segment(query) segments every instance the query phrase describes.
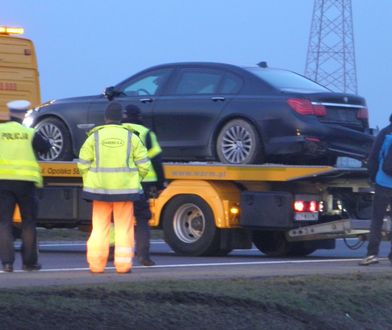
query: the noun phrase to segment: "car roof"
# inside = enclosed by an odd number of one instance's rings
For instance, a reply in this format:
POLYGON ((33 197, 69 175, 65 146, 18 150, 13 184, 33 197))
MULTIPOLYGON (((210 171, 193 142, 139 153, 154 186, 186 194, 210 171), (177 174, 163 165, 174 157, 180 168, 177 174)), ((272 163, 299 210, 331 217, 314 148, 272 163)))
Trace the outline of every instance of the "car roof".
POLYGON ((154 68, 175 67, 200 66, 198 67, 210 67, 225 68, 237 70, 240 69, 240 70, 250 66, 240 66, 232 64, 217 62, 189 61, 191 62, 179 62, 167 63, 154 66, 149 68, 150 69, 154 68))

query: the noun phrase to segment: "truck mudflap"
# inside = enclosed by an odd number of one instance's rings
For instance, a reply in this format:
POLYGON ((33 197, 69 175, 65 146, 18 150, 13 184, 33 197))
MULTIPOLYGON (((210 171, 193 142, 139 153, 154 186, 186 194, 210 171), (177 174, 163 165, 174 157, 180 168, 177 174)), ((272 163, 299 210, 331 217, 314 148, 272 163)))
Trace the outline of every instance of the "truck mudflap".
MULTIPOLYGON (((317 240, 341 238, 359 237, 366 238, 369 233, 371 220, 343 219, 324 223, 311 225, 293 229, 286 232, 286 239, 293 242, 298 241, 317 240)), ((390 217, 385 217, 382 230, 383 232, 383 237, 388 238, 391 232, 392 223, 390 217)))

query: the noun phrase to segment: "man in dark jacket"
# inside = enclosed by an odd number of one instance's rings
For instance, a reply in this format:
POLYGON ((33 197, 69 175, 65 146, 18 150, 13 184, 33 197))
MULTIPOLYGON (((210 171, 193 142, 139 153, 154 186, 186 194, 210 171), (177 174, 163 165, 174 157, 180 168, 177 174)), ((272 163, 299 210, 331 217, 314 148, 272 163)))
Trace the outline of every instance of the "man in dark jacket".
MULTIPOLYGON (((365 266, 379 262, 378 256, 380 241, 381 243, 381 234, 383 222, 388 205, 392 206, 392 177, 385 173, 382 168, 383 161, 389 148, 392 143, 392 114, 389 119, 390 124, 381 130, 374 141, 368 160, 368 169, 371 182, 375 183, 375 191, 373 203, 373 213, 370 231, 367 255, 359 264, 365 266)), ((389 255, 389 259, 392 263, 392 249, 389 255)))

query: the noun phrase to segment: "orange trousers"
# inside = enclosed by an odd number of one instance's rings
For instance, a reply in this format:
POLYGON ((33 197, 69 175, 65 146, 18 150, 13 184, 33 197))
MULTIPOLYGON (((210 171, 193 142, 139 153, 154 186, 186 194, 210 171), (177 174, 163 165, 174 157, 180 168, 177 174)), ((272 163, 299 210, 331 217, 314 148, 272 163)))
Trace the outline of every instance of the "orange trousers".
POLYGON ((114 265, 118 273, 126 273, 130 271, 132 267, 132 260, 134 253, 134 226, 135 222, 134 218, 133 205, 133 201, 121 202, 115 202, 93 201, 92 212, 92 231, 87 243, 87 259, 91 272, 99 273, 103 272, 107 263, 109 253, 110 235, 110 226, 113 214, 114 225, 116 234, 115 239, 115 252, 114 265))

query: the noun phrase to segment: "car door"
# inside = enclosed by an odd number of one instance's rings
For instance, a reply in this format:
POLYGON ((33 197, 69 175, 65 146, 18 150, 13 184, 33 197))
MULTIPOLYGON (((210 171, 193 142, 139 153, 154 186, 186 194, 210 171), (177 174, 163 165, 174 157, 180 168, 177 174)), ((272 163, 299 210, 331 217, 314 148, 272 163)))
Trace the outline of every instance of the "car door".
POLYGON ((218 117, 225 104, 224 97, 221 97, 217 92, 224 74, 221 70, 205 67, 183 67, 177 70, 176 76, 170 85, 161 96, 153 109, 154 115, 154 127, 160 142, 163 149, 163 155, 165 159, 181 160, 194 159, 207 156, 209 149, 208 143, 218 117))
MULTIPOLYGON (((144 124, 148 127, 153 129, 152 109, 160 91, 169 77, 172 70, 171 68, 161 68, 143 72, 132 77, 114 87, 116 95, 112 101, 121 103, 124 107, 129 104, 137 105, 141 110, 143 118, 144 124)), ((89 110, 89 123, 95 125, 99 125, 104 123, 104 112, 109 101, 104 95, 101 98, 91 103, 89 110)))

